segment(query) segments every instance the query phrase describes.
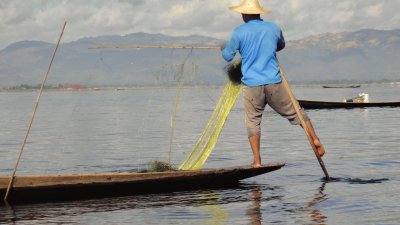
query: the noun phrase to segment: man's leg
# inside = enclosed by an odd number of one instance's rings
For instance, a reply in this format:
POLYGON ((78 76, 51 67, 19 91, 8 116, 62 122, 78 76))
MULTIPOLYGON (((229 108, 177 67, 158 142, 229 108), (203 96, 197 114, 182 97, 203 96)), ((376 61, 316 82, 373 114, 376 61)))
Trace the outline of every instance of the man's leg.
MULTIPOLYGON (((267 102, 270 106, 272 108, 281 115, 289 120, 291 124, 296 125, 301 125, 300 120, 294 108, 290 98, 287 92, 282 83, 278 84, 266 85, 267 100, 266 98, 267 102)), ((311 137, 320 157, 324 155, 325 151, 324 147, 321 143, 317 135, 316 134, 311 122, 307 114, 304 109, 300 109, 300 111, 306 124, 306 130, 311 137)))
POLYGON ((252 167, 255 168, 261 167, 261 163, 260 148, 260 134, 256 135, 255 135, 248 138, 249 140, 250 145, 253 153, 253 160, 252 167))
POLYGON ((316 146, 319 156, 322 157, 325 153, 325 151, 324 146, 323 146, 315 132, 315 131, 311 122, 311 120, 309 120, 305 122, 307 127, 309 134, 313 140, 315 146, 316 146))
POLYGON ((249 142, 253 155, 253 161, 252 166, 256 168, 261 166, 260 145, 261 128, 260 127, 262 116, 265 106, 265 97, 262 86, 255 87, 251 87, 243 86, 243 97, 245 116, 245 120, 249 142))

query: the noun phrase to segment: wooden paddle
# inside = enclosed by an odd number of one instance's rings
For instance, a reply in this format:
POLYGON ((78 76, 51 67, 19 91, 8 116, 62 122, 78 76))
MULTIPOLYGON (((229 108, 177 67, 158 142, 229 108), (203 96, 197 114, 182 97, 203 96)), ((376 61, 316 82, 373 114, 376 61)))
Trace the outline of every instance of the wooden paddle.
POLYGON ((295 98, 288 83, 286 78, 283 73, 281 67, 279 66, 280 73, 282 78, 283 84, 286 90, 290 97, 292 103, 294 107, 299 119, 308 139, 311 146, 325 175, 325 179, 329 181, 330 180, 330 176, 329 176, 324 164, 322 158, 319 156, 318 151, 310 134, 309 128, 306 126, 306 122, 304 120, 303 116, 300 111, 300 107, 298 102, 295 98))

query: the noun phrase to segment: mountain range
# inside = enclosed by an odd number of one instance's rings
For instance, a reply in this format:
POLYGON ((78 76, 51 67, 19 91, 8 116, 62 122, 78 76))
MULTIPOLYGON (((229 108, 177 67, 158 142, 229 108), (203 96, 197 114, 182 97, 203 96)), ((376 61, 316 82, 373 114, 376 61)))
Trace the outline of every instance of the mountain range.
MULTIPOLYGON (((194 85, 222 84, 226 81, 225 68, 228 64, 221 58, 219 50, 181 49, 93 48, 100 46, 145 46, 149 45, 166 46, 218 46, 225 41, 215 38, 195 35, 189 36, 169 36, 161 34, 135 33, 126 35, 113 35, 83 38, 75 41, 61 44, 52 67, 47 84, 53 85, 64 84, 76 84, 96 86, 137 86, 160 85, 174 85, 182 73, 185 84, 194 85)), ((299 83, 358 83, 392 81, 400 81, 400 65, 397 61, 400 57, 400 30, 379 30, 366 29, 353 32, 328 33, 312 36, 299 40, 287 41, 286 48, 277 54, 281 65, 289 81, 299 83)), ((41 83, 55 44, 39 41, 19 41, 11 44, 0 51, 0 87, 18 86, 22 84, 35 85, 41 83)))

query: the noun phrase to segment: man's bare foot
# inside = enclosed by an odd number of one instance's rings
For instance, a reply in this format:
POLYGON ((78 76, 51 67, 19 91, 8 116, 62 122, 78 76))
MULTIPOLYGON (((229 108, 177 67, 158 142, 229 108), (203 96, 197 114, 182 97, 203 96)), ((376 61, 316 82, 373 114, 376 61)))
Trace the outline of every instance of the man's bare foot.
POLYGON ((261 165, 260 163, 252 163, 252 167, 254 168, 258 168, 262 166, 261 165))
POLYGON ((315 140, 314 138, 314 145, 316 146, 318 153, 319 157, 322 157, 325 153, 325 149, 323 145, 321 143, 317 137, 315 140))

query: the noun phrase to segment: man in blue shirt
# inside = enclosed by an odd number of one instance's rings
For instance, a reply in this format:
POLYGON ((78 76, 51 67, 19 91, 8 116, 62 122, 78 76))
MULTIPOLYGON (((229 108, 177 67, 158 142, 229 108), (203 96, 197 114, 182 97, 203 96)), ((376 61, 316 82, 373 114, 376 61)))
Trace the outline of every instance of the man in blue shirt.
MULTIPOLYGON (((300 121, 296 113, 288 93, 281 82, 282 78, 280 72, 276 52, 282 50, 285 46, 285 42, 280 27, 273 23, 264 21, 260 18, 260 14, 269 12, 269 10, 262 8, 257 0, 244 0, 241 5, 229 7, 232 10, 241 13, 245 23, 235 28, 230 39, 222 48, 222 57, 229 62, 233 60, 238 50, 241 57, 241 69, 243 76, 241 80, 244 85, 243 92, 245 115, 245 120, 249 141, 254 156, 252 167, 261 167, 260 144, 261 131, 260 127, 262 115, 266 105, 267 104, 278 113, 289 120, 294 125, 299 125, 300 121)), ((316 134, 309 118, 302 108, 301 112, 306 123, 307 129, 318 151, 319 156, 322 157, 325 152, 324 148, 316 134)))

